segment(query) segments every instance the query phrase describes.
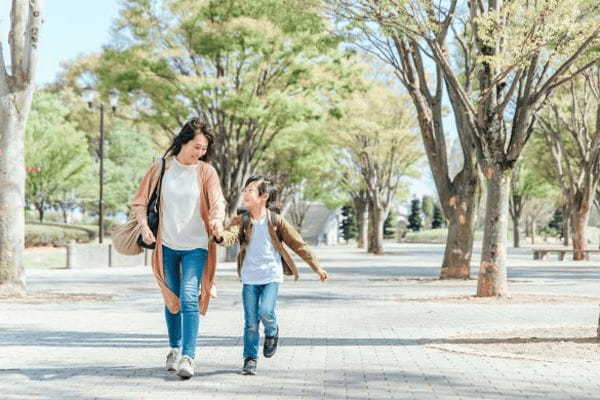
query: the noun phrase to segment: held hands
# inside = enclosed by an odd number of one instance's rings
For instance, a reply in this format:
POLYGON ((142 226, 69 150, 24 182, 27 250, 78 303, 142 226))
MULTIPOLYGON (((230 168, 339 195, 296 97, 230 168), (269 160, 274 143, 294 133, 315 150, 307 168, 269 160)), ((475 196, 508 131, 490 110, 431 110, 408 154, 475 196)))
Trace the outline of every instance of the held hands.
POLYGON ((316 271, 319 276, 321 282, 324 282, 328 280, 328 274, 324 269, 320 268, 320 269, 316 271))
POLYGON ((155 242, 156 241, 155 237, 150 228, 146 223, 142 228, 141 232, 143 241, 147 244, 151 244, 155 242))
POLYGON ((221 222, 216 221, 212 221, 210 226, 211 228, 212 234, 215 238, 215 239, 219 240, 222 238, 223 230, 224 230, 223 223, 221 222))

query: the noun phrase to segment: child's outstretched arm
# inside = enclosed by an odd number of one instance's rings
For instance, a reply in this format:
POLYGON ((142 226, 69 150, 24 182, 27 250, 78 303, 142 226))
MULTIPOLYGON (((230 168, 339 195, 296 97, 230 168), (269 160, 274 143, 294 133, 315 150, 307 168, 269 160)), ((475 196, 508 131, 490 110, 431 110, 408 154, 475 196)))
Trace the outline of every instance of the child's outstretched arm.
POLYGON ((227 247, 232 245, 239 241, 239 234, 242 227, 242 220, 241 216, 235 216, 231 221, 220 234, 219 237, 215 236, 214 239, 217 244, 227 247))
POLYGON ((328 278, 328 273, 320 265, 314 253, 305 242, 301 235, 294 227, 294 226, 281 217, 281 226, 280 226, 283 242, 288 246, 309 265, 312 270, 318 274, 321 281, 326 281, 328 278))

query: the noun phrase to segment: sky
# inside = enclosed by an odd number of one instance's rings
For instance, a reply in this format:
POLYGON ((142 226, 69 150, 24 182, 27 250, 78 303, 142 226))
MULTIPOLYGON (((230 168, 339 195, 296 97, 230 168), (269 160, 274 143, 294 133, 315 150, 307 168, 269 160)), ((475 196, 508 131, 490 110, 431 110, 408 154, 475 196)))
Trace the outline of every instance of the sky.
MULTIPOLYGON (((109 42, 111 22, 116 18, 119 8, 119 0, 44 0, 42 12, 44 22, 41 29, 40 42, 40 56, 36 74, 36 83, 40 85, 53 81, 60 69, 61 63, 75 59, 80 55, 101 50, 102 46, 109 42)), ((5 56, 6 58, 11 1, 7 0, 0 0, 0 39, 4 45, 5 56)))
MULTIPOLYGON (((44 22, 41 29, 40 42, 40 56, 36 73, 36 84, 40 86, 53 81, 61 69, 61 63, 70 61, 81 55, 100 51, 104 45, 110 41, 110 30, 119 10, 119 0, 45 0, 42 11, 44 22)), ((420 197, 424 194, 434 194, 435 190, 429 169, 424 163, 422 179, 410 180, 411 195, 420 197)), ((11 0, 0 0, 0 40, 3 44, 6 60, 11 0)))

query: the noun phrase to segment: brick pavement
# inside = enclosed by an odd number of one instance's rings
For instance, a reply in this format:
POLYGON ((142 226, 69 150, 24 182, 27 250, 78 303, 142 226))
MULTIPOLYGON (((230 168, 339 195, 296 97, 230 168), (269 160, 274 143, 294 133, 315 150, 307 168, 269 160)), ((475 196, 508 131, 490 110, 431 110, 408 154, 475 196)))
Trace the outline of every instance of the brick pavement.
MULTIPOLYGON (((403 297, 474 294, 477 281, 455 282, 434 281, 443 252, 440 245, 388 245, 388 255, 381 257, 364 255, 361 251, 342 247, 318 249, 318 254, 331 274, 331 281, 322 285, 308 268, 302 268, 300 282, 286 281, 280 292, 281 347, 274 359, 259 359, 257 377, 240 376, 242 315, 240 289, 232 264, 222 264, 218 273, 219 298, 212 303, 208 316, 202 320, 195 378, 184 382, 162 369, 167 349, 161 299, 148 269, 141 267, 95 270, 33 270, 28 273, 29 289, 36 292, 107 296, 104 301, 84 301, 0 302, 0 398, 5 399, 430 399, 600 399, 600 362, 555 362, 485 356, 440 350, 431 345, 442 344, 462 333, 503 331, 540 326, 592 326, 598 319, 598 305, 593 303, 561 304, 481 304, 402 301, 403 297)), ((582 262, 534 261, 526 250, 511 250, 509 276, 512 293, 599 296, 600 267, 597 261, 582 262)), ((472 266, 476 277, 477 255, 472 266)))

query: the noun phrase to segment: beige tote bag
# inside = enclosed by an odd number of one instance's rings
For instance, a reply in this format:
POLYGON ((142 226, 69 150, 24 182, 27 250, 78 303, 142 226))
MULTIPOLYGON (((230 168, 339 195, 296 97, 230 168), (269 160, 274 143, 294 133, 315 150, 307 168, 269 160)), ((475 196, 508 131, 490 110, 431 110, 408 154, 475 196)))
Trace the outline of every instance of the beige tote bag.
POLYGON ((112 244, 116 251, 124 255, 135 255, 139 254, 144 250, 138 245, 137 240, 141 232, 141 228, 134 216, 131 216, 127 222, 127 223, 117 226, 111 234, 112 240, 112 244))

